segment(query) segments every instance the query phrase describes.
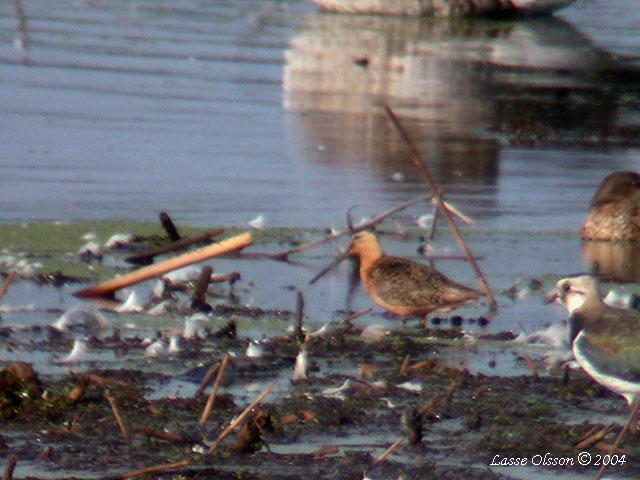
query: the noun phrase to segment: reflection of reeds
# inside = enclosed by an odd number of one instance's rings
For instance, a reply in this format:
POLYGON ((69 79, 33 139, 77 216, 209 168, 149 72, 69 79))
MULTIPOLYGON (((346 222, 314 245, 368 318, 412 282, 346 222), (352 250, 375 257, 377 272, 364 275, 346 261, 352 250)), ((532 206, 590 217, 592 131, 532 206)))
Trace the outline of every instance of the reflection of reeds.
POLYGON ((452 56, 452 35, 463 35, 448 23, 405 18, 316 16, 311 17, 306 28, 291 40, 290 49, 285 52, 286 62, 283 73, 283 105, 286 110, 307 114, 296 118, 293 127, 301 145, 325 145, 325 154, 306 151, 300 155, 323 161, 349 162, 367 158, 373 168, 382 170, 399 169, 410 180, 415 172, 407 166, 406 152, 386 120, 380 107, 384 102, 392 105, 397 115, 407 123, 407 128, 426 156, 446 165, 445 172, 438 172, 439 166, 434 166, 434 174, 448 182, 458 180, 459 176, 473 178, 495 178, 498 144, 492 139, 478 135, 479 129, 491 124, 492 106, 483 92, 485 71, 452 56), (474 158, 474 167, 469 169, 468 160, 474 158))
POLYGON ((19 35, 20 46, 22 50, 28 50, 28 41, 29 39, 27 31, 27 20, 25 12, 23 8, 20 0, 13 0, 14 6, 15 6, 16 16, 18 19, 18 24, 17 28, 19 35))

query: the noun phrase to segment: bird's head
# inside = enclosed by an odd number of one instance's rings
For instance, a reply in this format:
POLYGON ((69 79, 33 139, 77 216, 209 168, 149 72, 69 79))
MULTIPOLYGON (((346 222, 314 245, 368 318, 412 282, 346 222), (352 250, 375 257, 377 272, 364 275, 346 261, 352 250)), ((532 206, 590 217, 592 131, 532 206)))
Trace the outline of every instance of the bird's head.
POLYGON ((372 233, 367 231, 362 231, 355 234, 351 237, 347 254, 361 257, 368 256, 379 257, 384 254, 376 236, 372 233))
POLYGON ((581 275, 561 279, 556 284, 555 288, 546 295, 546 304, 555 301, 565 306, 570 314, 579 308, 586 302, 591 301, 600 301, 600 293, 597 279, 590 275, 581 275))

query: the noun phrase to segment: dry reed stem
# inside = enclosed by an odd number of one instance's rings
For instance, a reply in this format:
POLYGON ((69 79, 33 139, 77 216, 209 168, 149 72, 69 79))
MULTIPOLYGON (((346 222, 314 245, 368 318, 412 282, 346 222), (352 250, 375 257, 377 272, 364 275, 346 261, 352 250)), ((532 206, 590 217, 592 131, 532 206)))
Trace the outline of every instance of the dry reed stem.
POLYGON ((128 263, 139 264, 149 264, 153 262, 154 257, 185 248, 193 244, 203 242, 211 238, 224 232, 224 229, 220 228, 215 228, 189 238, 183 238, 165 245, 142 252, 138 254, 132 255, 125 258, 128 263))
POLYGON ((492 309, 497 309, 497 303, 491 292, 485 279, 481 271, 462 237, 458 228, 454 221, 450 212, 445 206, 440 193, 431 176, 427 168, 421 160, 419 153, 406 131, 395 114, 389 106, 385 104, 384 108, 391 121, 408 147, 411 159, 420 172, 425 182, 436 200, 440 212, 446 221, 460 248, 475 274, 479 283, 491 305, 492 309))
POLYGON ((13 454, 8 457, 4 472, 2 479, 3 480, 12 480, 13 474, 18 457, 16 454, 13 454))
POLYGON ((372 306, 368 308, 354 313, 341 320, 341 322, 345 323, 349 322, 354 319, 364 315, 372 311, 372 306))
POLYGON ((580 444, 581 442, 590 437, 595 433, 600 430, 599 426, 595 425, 592 427, 585 433, 576 440, 575 444, 576 446, 580 444))
POLYGON ((298 342, 302 342, 304 340, 303 323, 304 298, 301 292, 297 292, 296 299, 296 310, 295 314, 296 322, 296 338, 298 342))
POLYGON ((353 234, 376 225, 387 217, 412 205, 420 202, 430 200, 433 195, 422 195, 390 209, 359 225, 353 228, 353 231, 348 230, 335 232, 309 243, 302 245, 274 254, 266 254, 265 256, 278 260, 286 261, 289 255, 303 251, 333 239, 338 238, 347 234, 353 234))
MULTIPOLYGON (((614 445, 603 441, 599 441, 592 446, 593 450, 599 451, 609 455, 614 455, 614 445)), ((631 455, 631 451, 624 450, 619 447, 615 450, 615 454, 626 455, 631 455)))
POLYGON ((424 422, 429 415, 440 405, 442 397, 438 392, 432 396, 430 400, 428 401, 420 408, 419 413, 421 417, 423 422, 424 422))
POLYGON ((408 353, 404 358, 399 370, 398 375, 402 376, 406 374, 409 366, 410 359, 410 355, 408 353))
POLYGON ((228 363, 230 359, 230 355, 228 352, 223 359, 218 370, 216 378, 209 395, 204 409, 199 422, 200 427, 203 427, 209 415, 218 389, 220 385, 225 371, 227 367, 228 363))
POLYGON ((103 297, 113 296, 114 291, 119 289, 163 274, 192 264, 248 246, 252 243, 251 235, 248 231, 244 233, 181 255, 166 260, 157 264, 144 267, 94 286, 86 288, 82 290, 74 292, 73 295, 80 298, 103 297))
POLYGON ((211 275, 213 271, 212 265, 204 265, 201 269, 199 277, 196 282, 194 290, 191 299, 191 307, 196 308, 201 307, 206 305, 206 296, 209 285, 211 279, 211 275))
MULTIPOLYGON (((630 414, 629 419, 620 433, 617 437, 610 452, 610 455, 614 455, 624 435, 633 421, 636 414, 640 405, 640 396, 638 396, 633 403, 633 407, 630 414)), ((608 465, 603 463, 596 476, 594 480, 600 480, 606 469, 608 465)))
POLYGON ((600 429, 596 425, 591 429, 576 443, 575 448, 579 450, 586 448, 594 444, 602 439, 615 428, 615 424, 612 424, 600 429))
POLYGON ((487 385, 482 385, 474 390, 471 395, 471 399, 474 401, 478 399, 483 395, 488 392, 491 391, 491 387, 487 385))
POLYGON ((165 212, 160 212, 159 217, 162 226, 165 230, 171 241, 177 241, 181 239, 181 236, 178 231, 170 216, 165 212))
POLYGON ((114 416, 115 417, 122 434, 124 438, 127 443, 129 442, 129 435, 123 420, 119 412, 116 404, 114 399, 110 395, 105 394, 104 396, 108 401, 112 409, 114 416))
POLYGON ((3 297, 7 290, 16 273, 16 271, 15 270, 11 270, 8 274, 8 275, 0 289, 0 299, 3 297))
POLYGON ((397 440, 389 447, 378 457, 370 464, 368 468, 369 470, 373 468, 382 461, 391 453, 403 442, 404 438, 402 437, 397 440))
POLYGON ((202 393, 213 377, 213 376, 217 371, 220 366, 220 363, 216 363, 211 366, 207 371, 205 375, 199 385, 195 393, 194 397, 198 397, 202 393))
POLYGON ((161 464, 132 471, 111 477, 105 477, 110 479, 114 479, 124 480, 132 477, 151 474, 157 473, 161 473, 171 469, 186 466, 190 464, 190 460, 185 460, 181 461, 168 464, 161 464))
POLYGON ((183 435, 175 434, 166 431, 144 426, 134 426, 132 429, 134 432, 142 434, 148 437, 153 437, 169 441, 175 443, 194 443, 187 439, 183 435))
POLYGON ((447 389, 444 404, 445 404, 445 408, 449 408, 454 394, 458 387, 460 383, 460 379, 456 379, 452 381, 447 389))
POLYGON ((528 354, 524 354, 524 359, 535 380, 539 380, 539 376, 536 368, 531 358, 528 354))
POLYGON ((210 455, 214 452, 222 441, 238 424, 242 422, 252 409, 259 404, 262 400, 275 386, 277 382, 275 380, 270 384, 269 384, 263 392, 248 406, 245 409, 239 416, 235 418, 228 427, 223 430, 214 443, 209 449, 207 453, 210 455))
POLYGON ((45 460, 49 459, 52 451, 52 447, 50 446, 46 446, 43 451, 41 453, 40 452, 36 458, 36 460, 45 460))
POLYGON ((82 373, 77 375, 76 379, 81 382, 84 381, 88 382, 93 383, 100 386, 116 386, 118 387, 134 389, 134 386, 130 383, 94 374, 86 374, 82 373))

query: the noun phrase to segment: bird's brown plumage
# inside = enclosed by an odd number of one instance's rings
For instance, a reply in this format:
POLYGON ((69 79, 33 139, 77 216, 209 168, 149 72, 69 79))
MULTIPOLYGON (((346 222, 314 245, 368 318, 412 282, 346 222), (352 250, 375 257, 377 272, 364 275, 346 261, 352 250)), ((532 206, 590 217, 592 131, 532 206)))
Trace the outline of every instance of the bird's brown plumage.
POLYGON ((581 227, 582 238, 586 240, 625 241, 640 241, 640 174, 632 171, 618 171, 609 175, 602 181, 592 199, 590 209, 581 227))
POLYGON ((432 267, 400 257, 386 256, 381 248, 375 235, 369 232, 359 232, 352 237, 348 253, 360 257, 360 277, 363 285, 371 299, 387 310, 404 318, 410 315, 424 315, 433 311, 450 311, 484 295, 480 292, 452 281, 432 267))

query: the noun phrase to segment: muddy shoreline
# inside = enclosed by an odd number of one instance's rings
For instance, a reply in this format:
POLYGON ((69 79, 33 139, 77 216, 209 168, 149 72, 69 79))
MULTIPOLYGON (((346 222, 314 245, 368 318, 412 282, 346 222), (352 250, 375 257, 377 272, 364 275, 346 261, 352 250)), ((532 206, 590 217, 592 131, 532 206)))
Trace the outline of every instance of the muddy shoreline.
MULTIPOLYGON (((306 345, 307 379, 291 381, 301 346, 296 332, 285 333, 298 315, 294 308, 271 308, 240 302, 255 288, 251 279, 233 283, 210 284, 206 296, 212 309, 201 313, 209 322, 194 338, 179 338, 179 352, 148 355, 150 341, 168 337, 172 329, 155 327, 147 304, 142 312, 100 311, 111 323, 102 335, 83 337, 94 357, 66 361, 66 355, 74 346, 79 334, 71 330, 60 332, 45 324, 21 326, 7 320, 0 324, 0 343, 9 356, 2 363, 0 460, 6 464, 11 455, 17 455, 16 478, 115 478, 137 469, 180 462, 180 466, 149 475, 165 478, 258 478, 265 479, 322 478, 343 479, 370 478, 521 478, 528 473, 552 476, 559 472, 592 475, 597 467, 578 463, 579 454, 604 455, 618 428, 584 446, 577 446, 586 437, 607 427, 606 417, 622 422, 627 413, 625 401, 594 383, 581 371, 563 367, 547 370, 541 352, 513 340, 518 336, 511 331, 487 331, 484 316, 431 316, 426 329, 411 321, 406 327, 378 311, 368 313, 369 323, 388 322, 385 328, 372 336, 366 322, 340 322, 355 311, 334 308, 330 332, 317 333, 323 321, 313 312, 303 312, 304 327, 314 332, 306 345), (476 357, 483 350, 505 352, 527 375, 476 374, 448 359, 452 356, 476 357), (196 391, 208 368, 219 364, 228 352, 232 357, 204 427, 198 424, 212 386, 196 391), (221 432, 273 380, 277 386, 211 455, 206 453, 221 432), (6 374, 30 354, 42 356, 42 363, 31 362, 38 381, 6 374), (251 339, 238 332, 236 322, 264 331, 257 354, 248 355, 251 339), (261 420, 247 444, 239 444, 243 425, 247 428, 259 413, 261 420), (374 459, 401 437, 404 441, 385 459, 371 468, 374 459), (528 462, 523 471, 497 464, 501 462, 528 462), (119 426, 112 402, 124 426, 119 426)), ((49 243, 31 243, 22 258, 43 263, 32 276, 23 274, 12 288, 24 288, 27 283, 65 297, 69 290, 128 269, 121 258, 163 240, 148 234, 156 227, 138 224, 136 244, 107 251, 102 259, 77 260, 77 239, 87 226, 55 226, 62 239, 54 250, 49 243)), ((304 242, 320 233, 282 229, 257 233, 263 251, 278 251, 304 242)), ((189 280, 175 294, 166 316, 180 321, 199 312, 185 300, 195 287, 189 280)), ((626 462, 610 469, 621 475, 633 475, 640 467, 637 445, 632 437, 621 445, 626 462)), ((32 314, 57 318, 66 308, 40 304, 32 314)), ((27 309, 7 309, 6 318, 32 313, 27 309)), ((515 293, 507 290, 500 295, 501 301, 515 293)), ((539 289, 544 280, 530 283, 539 289)))

